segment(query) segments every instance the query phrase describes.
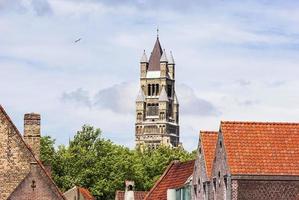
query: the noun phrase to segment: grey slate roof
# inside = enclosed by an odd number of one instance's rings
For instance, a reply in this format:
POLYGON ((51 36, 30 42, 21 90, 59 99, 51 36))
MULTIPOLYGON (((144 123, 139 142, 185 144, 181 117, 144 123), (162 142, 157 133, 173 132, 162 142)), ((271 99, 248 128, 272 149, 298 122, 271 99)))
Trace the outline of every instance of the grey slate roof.
POLYGON ((175 64, 174 57, 173 59, 172 51, 170 51, 170 58, 168 64, 175 64))
POLYGON ((155 43, 154 47, 149 60, 149 66, 148 70, 151 71, 160 71, 160 59, 162 54, 162 50, 159 40, 158 36, 157 39, 155 43))
POLYGON ((148 61, 145 51, 145 49, 143 53, 143 54, 140 60, 141 63, 147 63, 148 61))
POLYGON ((164 87, 163 87, 160 94, 159 98, 159 102, 160 101, 168 102, 169 101, 168 98, 167 94, 164 87))
POLYGON ((141 88, 136 99, 136 102, 145 102, 145 97, 144 93, 142 89, 141 88))
POLYGON ((164 48, 163 53, 161 57, 160 62, 168 62, 167 56, 165 50, 164 48))

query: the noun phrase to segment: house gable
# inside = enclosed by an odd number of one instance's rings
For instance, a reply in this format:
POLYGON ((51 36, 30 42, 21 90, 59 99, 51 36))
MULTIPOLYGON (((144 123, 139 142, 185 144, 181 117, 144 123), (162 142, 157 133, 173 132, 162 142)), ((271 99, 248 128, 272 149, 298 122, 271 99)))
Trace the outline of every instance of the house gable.
POLYGON ((63 199, 60 195, 59 191, 57 189, 53 183, 47 176, 46 172, 41 168, 40 167, 38 163, 31 163, 30 170, 29 174, 28 174, 13 192, 8 199, 11 200, 20 200, 35 199, 46 200, 59 199, 63 199))
POLYGON ((208 198, 209 189, 210 185, 210 178, 212 167, 213 160, 215 152, 216 145, 218 132, 212 131, 201 131, 199 137, 198 147, 197 152, 197 157, 195 163, 193 175, 192 186, 193 184, 192 195, 193 199, 203 199, 208 198))
POLYGON ((214 197, 217 199, 230 199, 231 195, 230 190, 231 192, 231 181, 230 176, 231 178, 230 170, 227 161, 227 157, 225 144, 221 128, 218 135, 216 146, 215 155, 213 162, 212 171, 210 179, 211 179, 209 193, 210 197, 214 197))
POLYGON ((59 198, 55 199, 64 199, 64 198, 60 191, 47 173, 45 169, 38 159, 35 156, 31 148, 27 145, 22 136, 5 111, 0 104, 0 199, 7 199, 21 183, 27 182, 30 176, 31 168, 31 163, 36 163, 36 168, 42 172, 44 178, 40 180, 46 180, 50 185, 53 192, 58 194, 59 198))

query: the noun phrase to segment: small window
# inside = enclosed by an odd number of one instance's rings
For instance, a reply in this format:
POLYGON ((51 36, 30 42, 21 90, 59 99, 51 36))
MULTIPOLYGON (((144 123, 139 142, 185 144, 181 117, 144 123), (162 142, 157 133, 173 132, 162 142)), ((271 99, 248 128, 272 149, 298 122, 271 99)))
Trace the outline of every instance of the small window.
POLYGON ((227 181, 228 183, 227 176, 228 175, 224 175, 224 176, 225 189, 227 189, 227 183, 228 185, 227 181))
POLYGON ((220 179, 221 175, 220 170, 218 173, 218 183, 220 187, 221 181, 221 177, 220 179))
POLYGON ((213 186, 215 192, 216 190, 216 177, 214 177, 213 180, 213 186))
POLYGON ((194 194, 197 194, 197 185, 195 185, 193 186, 194 192, 194 194))
POLYGON ((222 148, 222 141, 220 139, 219 145, 220 143, 220 148, 222 148))
POLYGON ((199 148, 199 154, 201 154, 201 148, 199 148))
POLYGON ((200 194, 201 190, 201 182, 199 177, 198 182, 198 191, 200 194))
POLYGON ((133 190, 133 186, 131 185, 128 186, 128 191, 132 191, 133 190))

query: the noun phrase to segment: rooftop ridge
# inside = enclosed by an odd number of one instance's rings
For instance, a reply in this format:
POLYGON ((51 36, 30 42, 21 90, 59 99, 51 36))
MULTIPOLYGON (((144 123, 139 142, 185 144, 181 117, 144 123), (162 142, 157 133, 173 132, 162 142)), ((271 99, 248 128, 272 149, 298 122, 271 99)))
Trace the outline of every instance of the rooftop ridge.
POLYGON ((299 122, 273 122, 267 121, 269 122, 265 121, 267 122, 260 121, 262 122, 256 121, 221 121, 221 125, 224 124, 260 124, 267 125, 265 124, 278 125, 299 125, 299 122))
POLYGON ((213 134, 218 134, 220 132, 216 131, 208 131, 200 130, 200 132, 198 133, 202 134, 200 133, 213 134))

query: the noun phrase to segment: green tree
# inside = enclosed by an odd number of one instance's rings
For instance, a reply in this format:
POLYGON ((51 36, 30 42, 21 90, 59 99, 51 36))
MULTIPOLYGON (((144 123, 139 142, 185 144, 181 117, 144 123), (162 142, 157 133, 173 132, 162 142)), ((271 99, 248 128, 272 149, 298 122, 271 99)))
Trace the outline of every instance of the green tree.
POLYGON ((64 191, 69 189, 75 185, 81 186, 89 189, 97 199, 114 199, 115 191, 124 189, 124 181, 128 179, 135 181, 136 189, 141 190, 149 190, 161 175, 172 160, 178 160, 185 161, 195 158, 194 153, 190 153, 180 148, 174 149, 162 146, 155 150, 146 150, 142 153, 138 150, 130 150, 129 148, 115 144, 109 140, 103 138, 100 130, 88 125, 84 125, 81 130, 77 132, 73 139, 70 141, 68 146, 59 146, 56 151, 54 147, 56 141, 47 136, 43 138, 41 156, 43 161, 52 165, 52 175, 54 180, 60 188, 64 191))

